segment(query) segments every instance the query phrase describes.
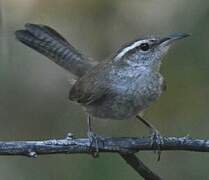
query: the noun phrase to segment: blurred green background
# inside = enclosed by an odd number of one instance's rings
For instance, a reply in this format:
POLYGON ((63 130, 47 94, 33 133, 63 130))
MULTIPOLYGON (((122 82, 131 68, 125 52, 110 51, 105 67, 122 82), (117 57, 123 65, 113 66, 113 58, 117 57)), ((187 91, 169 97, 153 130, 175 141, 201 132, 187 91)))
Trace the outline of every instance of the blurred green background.
MULTIPOLYGON (((29 140, 64 137, 68 131, 79 137, 86 136, 86 127, 85 114, 80 106, 71 102, 67 99, 70 86, 69 82, 70 74, 59 67, 43 56, 24 46, 15 39, 14 34, 15 30, 23 28, 26 22, 46 24, 55 28, 76 47, 89 56, 99 60, 105 59, 123 43, 144 35, 166 35, 172 32, 183 32, 192 33, 191 37, 176 44, 165 58, 162 68, 162 72, 166 78, 168 88, 166 93, 146 112, 145 117, 160 130, 163 135, 174 136, 184 136, 188 134, 193 137, 209 138, 209 20, 209 0, 174 0, 170 1, 164 0, 53 0, 0 0, 0 124, 0 140, 29 140)), ((140 179, 136 172, 132 169, 116 154, 101 154, 100 158, 94 159, 88 155, 61 155, 41 156, 36 159, 21 157, 0 157, 0 179, 13 180, 40 180, 71 179, 79 180, 98 179, 102 180, 115 179, 140 179)), ((160 162, 156 162, 156 157, 153 152, 141 152, 137 155, 146 162, 151 168, 165 179, 173 180, 198 179, 209 179, 209 153, 174 152, 164 152, 160 162)), ((94 120, 95 131, 99 134, 109 136, 140 136, 148 134, 144 126, 136 121, 120 121, 94 120)))

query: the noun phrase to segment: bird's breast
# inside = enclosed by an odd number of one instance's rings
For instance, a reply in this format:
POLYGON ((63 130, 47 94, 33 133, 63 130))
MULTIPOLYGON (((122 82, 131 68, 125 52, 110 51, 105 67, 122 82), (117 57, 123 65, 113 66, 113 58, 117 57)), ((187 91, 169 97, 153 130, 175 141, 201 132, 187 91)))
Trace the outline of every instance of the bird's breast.
POLYGON ((131 74, 122 74, 119 76, 112 76, 111 83, 111 87, 109 83, 109 93, 104 97, 98 101, 88 105, 86 110, 91 114, 96 117, 108 119, 116 119, 120 120, 124 119, 128 119, 137 115, 137 114, 145 109, 161 95, 162 91, 162 86, 163 80, 162 76, 158 74, 146 73, 135 73, 134 76, 130 73, 131 74))

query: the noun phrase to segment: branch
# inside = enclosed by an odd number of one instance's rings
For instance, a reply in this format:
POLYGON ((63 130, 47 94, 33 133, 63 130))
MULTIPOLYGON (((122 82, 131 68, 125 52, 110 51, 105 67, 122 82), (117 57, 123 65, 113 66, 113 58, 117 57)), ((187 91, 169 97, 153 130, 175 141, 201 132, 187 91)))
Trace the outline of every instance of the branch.
MULTIPOLYGON (((62 139, 54 139, 39 141, 0 141, 0 155, 23 155, 30 156, 31 152, 33 152, 38 155, 46 154, 65 153, 69 154, 80 153, 89 153, 90 145, 90 140, 87 138, 74 138, 70 133, 66 138, 62 139)), ((140 151, 150 151, 157 150, 157 147, 151 145, 151 138, 138 138, 120 137, 116 138, 102 137, 97 137, 99 149, 100 152, 123 153, 134 153, 140 151)), ((160 146, 161 151, 170 150, 196 151, 201 152, 209 152, 209 139, 204 140, 202 139, 195 139, 188 137, 163 137, 163 142, 160 146)), ((95 143, 90 147, 95 149, 95 143)))
POLYGON ((147 180, 162 180, 158 175, 153 172, 139 159, 137 157, 135 154, 121 154, 123 153, 120 154, 123 159, 134 169, 143 177, 147 180))
MULTIPOLYGON (((0 155, 20 155, 32 157, 37 157, 37 155, 52 154, 64 153, 65 154, 86 153, 90 153, 97 150, 95 144, 91 144, 90 140, 87 138, 75 138, 69 133, 67 137, 63 139, 52 139, 40 141, 0 141, 0 155)), ((160 178, 155 174, 138 159, 134 154, 139 151, 145 151, 157 150, 157 146, 151 145, 151 138, 135 138, 121 137, 117 138, 103 137, 97 137, 99 152, 110 153, 119 153, 124 160, 132 167, 142 176, 147 180, 160 180, 160 178)), ((195 139, 188 137, 163 137, 163 142, 160 146, 161 151, 170 150, 179 150, 190 151, 205 152, 209 152, 209 139, 205 140, 201 139, 195 139)))

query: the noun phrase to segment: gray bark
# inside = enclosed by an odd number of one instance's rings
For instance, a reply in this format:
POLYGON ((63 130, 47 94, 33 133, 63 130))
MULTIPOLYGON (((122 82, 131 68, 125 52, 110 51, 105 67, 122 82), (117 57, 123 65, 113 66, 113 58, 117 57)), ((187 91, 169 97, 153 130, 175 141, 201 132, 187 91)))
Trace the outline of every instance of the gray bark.
MULTIPOLYGON (((40 141, 0 141, 0 155, 20 155, 32 157, 37 157, 38 155, 53 154, 59 154, 57 153, 68 154, 83 153, 90 154, 96 151, 96 143, 91 144, 90 140, 87 138, 74 138, 70 133, 66 138, 62 139, 52 139, 40 141)), ((119 153, 122 158, 140 175, 147 180, 160 180, 161 178, 153 172, 141 161, 136 157, 135 153, 139 151, 149 151, 158 150, 158 146, 154 144, 154 145, 151 144, 152 140, 149 138, 123 137, 116 138, 106 137, 97 137, 98 147, 100 153, 119 153)), ((163 142, 160 146, 160 151, 174 150, 202 152, 209 152, 209 139, 194 139, 187 136, 185 137, 163 137, 163 142)))

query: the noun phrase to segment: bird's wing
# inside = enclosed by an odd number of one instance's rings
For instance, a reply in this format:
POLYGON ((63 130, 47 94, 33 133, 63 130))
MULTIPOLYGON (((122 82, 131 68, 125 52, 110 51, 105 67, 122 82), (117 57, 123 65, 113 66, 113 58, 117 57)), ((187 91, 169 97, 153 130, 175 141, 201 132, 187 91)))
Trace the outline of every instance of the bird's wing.
POLYGON ((73 101, 75 101, 82 104, 90 104, 94 102, 95 102, 103 97, 108 94, 108 89, 102 87, 98 84, 96 84, 91 81, 91 83, 86 84, 86 82, 81 81, 77 81, 73 87, 71 89, 69 95, 69 99, 73 101))
POLYGON ((86 74, 78 80, 76 82, 72 88, 71 89, 69 95, 69 99, 73 101, 77 101, 79 103, 85 104, 89 104, 94 102, 102 98, 111 92, 109 87, 108 84, 105 79, 106 74, 104 69, 102 70, 97 66, 90 72, 86 74), (102 79, 102 83, 101 81, 102 79))

